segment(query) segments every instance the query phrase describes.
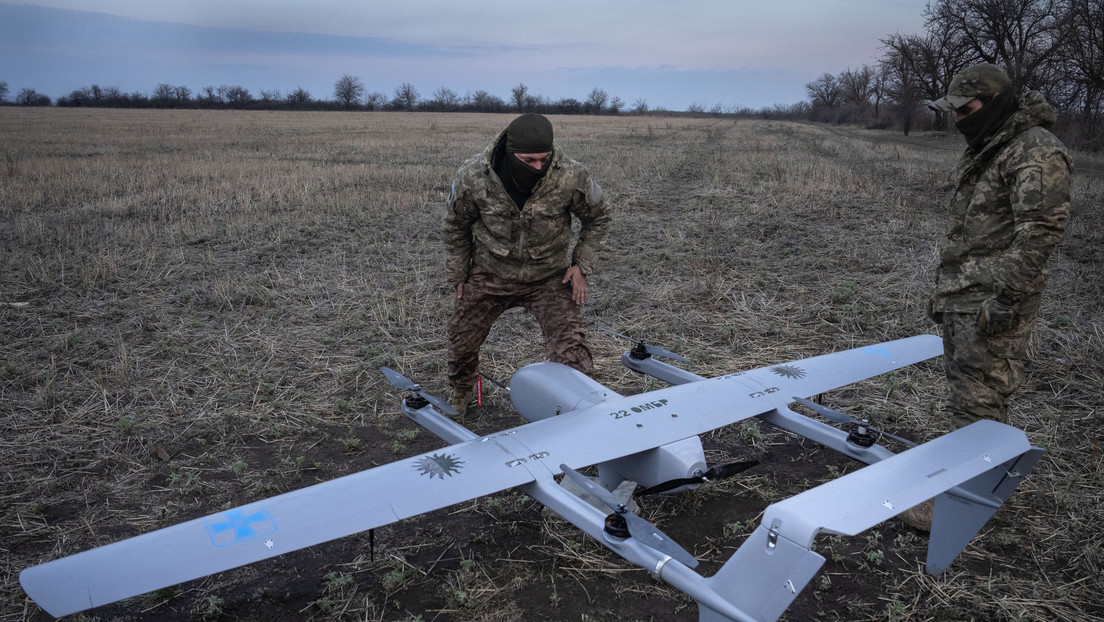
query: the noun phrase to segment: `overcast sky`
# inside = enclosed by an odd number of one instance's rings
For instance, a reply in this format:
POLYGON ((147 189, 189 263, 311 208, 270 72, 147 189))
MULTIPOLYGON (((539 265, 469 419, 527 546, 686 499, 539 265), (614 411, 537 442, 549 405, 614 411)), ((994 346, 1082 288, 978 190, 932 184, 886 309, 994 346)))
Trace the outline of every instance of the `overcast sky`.
POLYGON ((533 95, 584 100, 595 86, 622 99, 629 108, 640 99, 652 106, 684 111, 690 104, 760 107, 806 100, 804 85, 821 75, 873 62, 880 55, 880 40, 895 33, 921 33, 926 0, 641 0, 522 2, 507 0, 180 0, 0 0, 0 80, 9 84, 9 100, 26 87, 55 98, 92 84, 151 94, 159 83, 187 86, 195 93, 206 86, 241 85, 258 97, 262 89, 286 93, 301 86, 317 99, 333 99, 333 85, 344 73, 358 77, 368 89, 391 97, 400 83, 411 82, 425 99, 444 85, 462 96, 482 89, 508 100, 511 87, 523 82, 533 95))

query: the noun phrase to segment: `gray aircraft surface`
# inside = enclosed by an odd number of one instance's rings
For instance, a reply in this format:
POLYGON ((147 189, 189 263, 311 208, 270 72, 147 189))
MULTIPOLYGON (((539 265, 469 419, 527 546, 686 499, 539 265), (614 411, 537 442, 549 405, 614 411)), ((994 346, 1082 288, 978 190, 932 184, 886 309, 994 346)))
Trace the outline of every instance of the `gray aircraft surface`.
POLYGON ((932 335, 921 335, 708 379, 656 359, 659 355, 686 360, 642 341, 622 356, 623 365, 674 386, 625 397, 567 366, 548 362, 526 365, 513 375, 509 388, 512 404, 529 423, 493 434, 478 435, 445 416, 456 411, 396 371, 381 369, 390 383, 406 393, 402 413, 451 444, 443 448, 31 567, 19 574, 23 590, 47 612, 59 617, 286 553, 511 488, 533 497, 628 561, 688 594, 698 603, 700 621, 777 621, 826 560, 810 548, 817 534, 856 535, 928 499, 936 499, 925 571, 934 575, 944 571, 1032 469, 1044 450, 1031 446, 1023 431, 994 421, 981 421, 896 454, 876 442, 881 431, 807 398, 940 355, 941 339, 932 335), (707 467, 699 434, 755 416, 869 465, 767 507, 757 528, 713 576, 703 577, 694 570, 699 561, 656 527, 633 513, 611 492, 628 480, 652 492, 676 493, 744 469, 747 463, 707 467), (850 424, 849 432, 789 409, 796 401, 833 422, 850 424), (597 464, 598 478, 585 477, 577 470, 597 464))

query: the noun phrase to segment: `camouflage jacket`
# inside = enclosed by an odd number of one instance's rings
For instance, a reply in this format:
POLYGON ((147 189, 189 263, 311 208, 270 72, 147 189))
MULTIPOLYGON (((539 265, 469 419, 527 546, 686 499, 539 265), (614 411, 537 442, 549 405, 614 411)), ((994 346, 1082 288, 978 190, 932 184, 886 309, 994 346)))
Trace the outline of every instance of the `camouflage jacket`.
POLYGON ((950 204, 948 224, 940 249, 940 264, 932 306, 934 312, 974 313, 988 297, 1004 294, 1023 312, 1032 312, 1038 308, 1040 295, 1046 283, 1048 257, 1063 236, 1069 211, 1072 162, 1063 144, 1046 129, 1056 118, 1040 92, 1029 92, 1023 96, 1020 107, 997 133, 978 151, 968 147, 959 162, 957 187, 950 204))
POLYGON ((465 281, 474 263, 504 279, 525 283, 539 281, 565 272, 573 264, 579 266, 584 275, 591 275, 607 234, 610 219, 602 191, 584 166, 566 156, 556 146, 546 174, 538 183, 522 209, 517 207, 492 167, 491 158, 498 144, 506 136, 503 130, 483 152, 467 160, 458 170, 447 202, 443 237, 446 250, 446 271, 449 284, 454 286, 465 281), (571 247, 573 214, 581 223, 579 235, 569 260, 568 252, 571 247))

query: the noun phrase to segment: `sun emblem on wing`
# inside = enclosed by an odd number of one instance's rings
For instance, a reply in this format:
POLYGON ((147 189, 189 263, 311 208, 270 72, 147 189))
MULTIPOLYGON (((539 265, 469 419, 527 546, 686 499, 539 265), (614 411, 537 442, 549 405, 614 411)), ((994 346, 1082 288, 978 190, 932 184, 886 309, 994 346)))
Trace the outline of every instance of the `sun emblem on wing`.
POLYGON ((422 475, 429 475, 431 479, 435 477, 443 480, 445 475, 451 476, 460 471, 463 462, 454 456, 446 454, 434 454, 428 457, 424 457, 417 461, 414 467, 420 470, 422 475))
POLYGON ((771 368, 771 370, 774 373, 787 378, 799 379, 805 377, 807 372, 801 368, 791 365, 779 365, 771 368))

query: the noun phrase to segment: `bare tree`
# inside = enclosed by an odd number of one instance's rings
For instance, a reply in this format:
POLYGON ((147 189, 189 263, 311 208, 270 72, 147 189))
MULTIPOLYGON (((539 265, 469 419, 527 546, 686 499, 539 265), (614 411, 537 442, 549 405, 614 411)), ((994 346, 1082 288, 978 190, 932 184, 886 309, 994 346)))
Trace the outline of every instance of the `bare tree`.
POLYGON ((583 104, 574 98, 564 98, 559 101, 556 106, 559 111, 564 114, 580 114, 583 110, 583 104))
POLYGON ((296 109, 305 107, 311 103, 311 94, 300 86, 286 95, 286 103, 289 108, 296 109))
POLYGON ((642 98, 638 98, 634 101, 633 108, 634 113, 642 115, 647 113, 649 109, 646 99, 642 98))
POLYGON ((1046 66, 1055 56, 1060 45, 1059 31, 1064 14, 1063 3, 1067 0, 938 0, 928 4, 924 13, 929 31, 944 30, 966 42, 970 49, 984 61, 1003 66, 1013 84, 1022 89, 1039 88, 1044 81, 1046 66))
POLYGON ((829 73, 824 73, 815 80, 806 84, 806 91, 809 97, 815 119, 823 121, 834 120, 837 112, 842 103, 842 88, 837 77, 829 73))
POLYGON ((372 111, 385 105, 387 101, 386 96, 380 92, 372 92, 366 94, 364 97, 364 106, 367 110, 372 111))
POLYGON ((834 109, 842 103, 842 89, 837 78, 831 74, 825 73, 812 82, 806 84, 806 91, 813 105, 834 109))
POLYGON ((239 85, 225 85, 219 88, 224 92, 226 101, 229 106, 236 108, 242 108, 246 107, 254 101, 253 97, 247 89, 239 85))
POLYGON ((197 99, 212 105, 220 105, 226 102, 221 90, 213 86, 205 86, 197 99))
POLYGON ((406 110, 413 110, 420 96, 416 88, 411 83, 405 82, 395 89, 395 100, 396 108, 406 110))
POLYGON ((443 86, 434 91, 431 105, 434 109, 444 111, 450 111, 455 109, 459 106, 460 98, 455 91, 443 86))
POLYGON ((601 114, 605 108, 609 98, 608 94, 603 90, 596 87, 590 93, 584 105, 584 110, 592 114, 601 114))
POLYGON ((1083 130, 1089 142, 1094 144, 1104 122, 1104 0, 1069 0, 1069 14, 1063 24, 1061 36, 1062 45, 1059 50, 1060 77, 1067 83, 1068 94, 1066 102, 1070 109, 1078 110, 1082 118, 1083 130))
POLYGON ((50 98, 43 94, 38 93, 35 89, 25 87, 16 95, 16 103, 25 106, 49 106, 51 102, 50 98))
POLYGON ((9 90, 9 84, 5 81, 0 81, 0 102, 6 102, 8 96, 9 90))
POLYGON ((503 112, 506 108, 506 102, 499 97, 491 94, 484 90, 478 90, 470 97, 472 109, 479 112, 503 112))
MULTIPOLYGON (((887 72, 888 90, 891 99, 899 105, 917 104, 924 99, 933 100, 940 98, 947 92, 952 76, 980 60, 968 43, 953 30, 932 23, 925 35, 905 35, 895 34, 881 41, 888 52, 882 70, 887 72)), ((936 113, 938 125, 943 126, 948 122, 944 113, 936 113)))
POLYGON ((518 112, 523 112, 526 111, 528 88, 524 83, 520 83, 511 89, 512 103, 518 112))
POLYGON ((365 92, 365 87, 359 78, 345 73, 334 85, 334 100, 344 108, 349 109, 358 105, 365 92))
POLYGON ((166 83, 160 83, 155 87, 152 98, 151 98, 155 106, 166 107, 173 106, 176 102, 176 90, 174 86, 166 83))
POLYGON ((883 70, 886 76, 885 91, 887 99, 895 104, 905 135, 910 133, 920 102, 924 99, 922 83, 916 69, 917 64, 915 58, 919 52, 911 45, 920 41, 919 36, 896 38, 896 45, 890 46, 882 60, 883 70))
POLYGON ((887 67, 884 63, 879 63, 872 68, 871 91, 871 95, 873 106, 873 111, 874 119, 877 120, 881 118, 881 103, 885 98, 887 85, 889 78, 889 72, 887 67))
POLYGON ((864 65, 858 69, 847 68, 839 74, 838 79, 841 90, 841 96, 844 103, 860 108, 864 107, 870 103, 872 92, 872 85, 874 72, 868 65, 864 65))
POLYGON ((623 100, 617 96, 613 96, 610 101, 608 108, 611 114, 619 114, 625 105, 623 100))

